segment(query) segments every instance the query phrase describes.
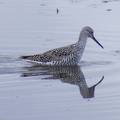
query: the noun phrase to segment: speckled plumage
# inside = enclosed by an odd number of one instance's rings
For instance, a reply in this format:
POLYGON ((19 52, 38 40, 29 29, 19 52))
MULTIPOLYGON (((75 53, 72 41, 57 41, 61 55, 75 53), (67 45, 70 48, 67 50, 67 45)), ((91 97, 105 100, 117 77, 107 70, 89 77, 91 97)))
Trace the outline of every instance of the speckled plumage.
POLYGON ((28 59, 26 60, 34 61, 38 63, 45 64, 53 64, 58 65, 58 64, 62 65, 66 65, 77 64, 78 62, 78 58, 80 58, 79 52, 80 51, 78 50, 83 49, 78 46, 76 45, 78 44, 74 44, 64 47, 59 48, 51 50, 50 50, 42 54, 38 54, 29 56, 22 56, 23 59, 28 59))
MULTIPOLYGON (((78 42, 77 42, 74 44, 59 48, 58 48, 51 50, 48 51, 43 53, 44 54, 39 54, 27 56, 21 56, 22 59, 24 59, 28 60, 32 62, 36 62, 40 64, 46 64, 50 65, 48 64, 55 65, 77 65, 79 62, 81 58, 84 51, 84 50, 86 43, 88 37, 89 37, 96 40, 93 35, 93 31, 92 28, 88 27, 84 27, 81 32, 80 35, 78 42)), ((101 44, 97 42, 102 48, 103 48, 101 44)))

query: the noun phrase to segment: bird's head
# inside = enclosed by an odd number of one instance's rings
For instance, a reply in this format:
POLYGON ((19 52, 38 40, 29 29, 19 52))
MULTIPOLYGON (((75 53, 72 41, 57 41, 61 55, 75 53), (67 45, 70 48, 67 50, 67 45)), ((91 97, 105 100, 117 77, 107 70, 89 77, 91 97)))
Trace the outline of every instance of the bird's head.
POLYGON ((87 26, 83 28, 81 32, 83 34, 87 37, 93 39, 100 47, 104 49, 104 47, 98 42, 94 36, 94 31, 91 27, 87 26))

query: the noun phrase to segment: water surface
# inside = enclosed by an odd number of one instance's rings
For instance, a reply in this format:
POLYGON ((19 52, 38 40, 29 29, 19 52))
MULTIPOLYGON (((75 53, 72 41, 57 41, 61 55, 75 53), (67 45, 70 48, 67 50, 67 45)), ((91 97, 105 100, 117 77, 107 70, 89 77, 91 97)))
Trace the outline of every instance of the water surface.
POLYGON ((120 0, 109 0, 105 2, 101 0, 51 0, 24 0, 18 1, 12 0, 0 1, 0 17, 1 15, 0 24, 0 119, 5 120, 27 120, 25 119, 34 120, 50 120, 48 119, 59 120, 63 119, 68 120, 78 120, 82 119, 87 120, 107 120, 105 119, 114 120, 120 120, 120 100, 120 86, 120 61, 119 63, 120 55, 120 43, 119 39, 120 35, 120 30, 119 23, 120 19, 119 14, 120 4, 120 0), (24 60, 20 60, 18 56, 37 53, 41 53, 47 50, 71 44, 77 41, 79 37, 79 33, 82 27, 88 25, 95 29, 95 35, 98 41, 106 48, 103 50, 95 43, 90 39, 88 39, 87 45, 81 61, 80 66, 44 66, 28 63, 24 60), (57 13, 57 8, 60 11, 57 13))

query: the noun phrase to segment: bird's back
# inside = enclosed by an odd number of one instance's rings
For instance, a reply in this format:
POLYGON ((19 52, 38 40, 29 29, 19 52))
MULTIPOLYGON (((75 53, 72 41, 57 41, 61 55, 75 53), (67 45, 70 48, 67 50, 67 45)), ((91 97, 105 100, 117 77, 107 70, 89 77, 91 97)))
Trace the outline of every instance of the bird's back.
POLYGON ((59 65, 57 64, 66 65, 73 64, 77 64, 78 60, 77 60, 79 48, 78 47, 76 44, 71 44, 73 45, 69 45, 64 47, 58 48, 51 50, 48 51, 43 53, 44 54, 39 54, 27 56, 23 56, 20 58, 36 62, 43 64, 55 64, 59 65))

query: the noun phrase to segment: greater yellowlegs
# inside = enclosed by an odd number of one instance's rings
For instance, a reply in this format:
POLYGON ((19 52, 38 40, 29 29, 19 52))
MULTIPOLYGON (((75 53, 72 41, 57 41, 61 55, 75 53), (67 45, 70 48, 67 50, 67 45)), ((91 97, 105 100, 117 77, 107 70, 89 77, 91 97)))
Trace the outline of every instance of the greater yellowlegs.
POLYGON ((104 47, 98 42, 94 36, 94 32, 92 28, 88 26, 87 26, 83 28, 80 33, 79 40, 74 44, 73 44, 63 47, 58 48, 51 50, 48 51, 43 53, 44 54, 38 54, 26 56, 21 56, 22 59, 25 59, 29 61, 38 63, 48 65, 77 65, 79 62, 82 56, 86 45, 87 39, 88 38, 90 38, 94 40, 102 49, 104 47))

